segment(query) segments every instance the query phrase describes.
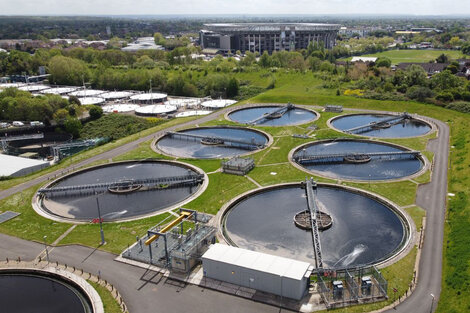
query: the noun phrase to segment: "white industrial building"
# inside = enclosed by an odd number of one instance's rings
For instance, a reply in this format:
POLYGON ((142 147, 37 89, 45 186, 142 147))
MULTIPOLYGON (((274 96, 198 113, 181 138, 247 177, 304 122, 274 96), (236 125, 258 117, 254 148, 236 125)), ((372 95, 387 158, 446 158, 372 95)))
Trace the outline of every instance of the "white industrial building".
POLYGON ((271 255, 221 244, 213 244, 202 257, 203 269, 205 277, 226 282, 293 299, 299 300, 307 293, 309 284, 310 275, 313 269, 311 264, 287 258, 271 255))
POLYGON ((38 160, 20 157, 13 156, 4 154, 0 154, 0 164, 3 164, 0 167, 0 177, 16 177, 26 175, 42 169, 47 167, 50 165, 49 162, 38 160))

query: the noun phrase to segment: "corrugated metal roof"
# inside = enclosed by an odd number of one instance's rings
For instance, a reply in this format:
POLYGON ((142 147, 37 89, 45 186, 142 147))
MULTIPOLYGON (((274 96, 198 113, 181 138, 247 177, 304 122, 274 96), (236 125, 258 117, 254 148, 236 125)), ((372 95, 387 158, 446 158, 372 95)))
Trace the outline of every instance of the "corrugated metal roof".
POLYGON ((216 243, 218 244, 213 244, 201 258, 229 264, 241 267, 280 276, 298 280, 302 279, 311 266, 309 263, 272 255, 225 245, 216 243))

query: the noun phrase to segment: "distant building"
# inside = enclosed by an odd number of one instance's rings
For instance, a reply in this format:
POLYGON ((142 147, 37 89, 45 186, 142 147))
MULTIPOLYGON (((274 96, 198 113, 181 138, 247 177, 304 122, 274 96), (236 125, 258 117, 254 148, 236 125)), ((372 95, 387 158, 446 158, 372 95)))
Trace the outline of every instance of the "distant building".
POLYGON ((375 63, 378 58, 376 57, 353 57, 351 60, 352 63, 358 62, 371 63, 375 63))
POLYGON ((223 24, 204 24, 204 29, 200 31, 200 44, 203 49, 211 48, 220 50, 224 52, 234 52, 239 50, 243 53, 250 51, 262 53, 265 51, 271 52, 285 50, 290 51, 307 48, 310 42, 323 43, 324 47, 328 49, 333 47, 336 43, 336 38, 341 25, 335 24, 295 23, 225 23, 223 24))
POLYGON ((405 70, 412 65, 417 65, 423 68, 429 76, 439 73, 446 69, 446 68, 451 63, 399 63, 396 68, 398 69, 405 70))
POLYGON ((141 37, 121 49, 123 51, 130 51, 149 50, 164 50, 164 48, 160 45, 156 45, 153 37, 141 37))

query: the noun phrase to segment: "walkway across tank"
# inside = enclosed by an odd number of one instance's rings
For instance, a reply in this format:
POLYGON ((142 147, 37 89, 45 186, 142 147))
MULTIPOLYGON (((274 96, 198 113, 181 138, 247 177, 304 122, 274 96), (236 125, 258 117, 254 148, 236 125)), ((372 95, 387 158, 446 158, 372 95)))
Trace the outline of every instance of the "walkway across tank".
POLYGON ((40 208, 48 214, 61 218, 86 222, 99 220, 99 215, 105 221, 127 220, 152 215, 176 205, 182 204, 182 202, 202 191, 204 176, 202 171, 192 166, 177 162, 145 160, 147 161, 130 161, 108 164, 79 171, 61 178, 38 190, 38 200, 40 208))
POLYGON ((37 312, 60 313, 93 313, 92 306, 88 298, 80 288, 71 284, 58 277, 53 277, 46 273, 34 272, 26 272, 22 270, 14 271, 10 270, 7 272, 0 272, 0 295, 1 311, 11 313, 37 312))
POLYGON ((301 108, 296 107, 290 103, 283 106, 279 105, 265 106, 258 106, 234 110, 228 114, 228 118, 233 121, 240 123, 261 126, 283 126, 304 124, 316 120, 318 116, 317 112, 301 108))
POLYGON ((310 143, 296 148, 292 156, 293 161, 305 169, 320 175, 336 179, 359 180, 380 180, 397 179, 409 176, 418 173, 424 166, 420 152, 405 149, 396 145, 366 140, 336 139, 310 143))
MULTIPOLYGON (((336 185, 318 184, 315 193, 320 214, 326 214, 326 227, 320 230, 319 236, 321 244, 323 268, 343 268, 377 263, 393 256, 403 248, 409 237, 407 222, 390 205, 373 198, 365 192, 349 189, 336 185)), ((222 219, 222 225, 225 238, 234 245, 243 248, 291 258, 315 264, 315 254, 313 246, 313 237, 311 231, 299 225, 299 214, 307 209, 306 195, 300 184, 289 184, 265 188, 248 194, 237 199, 228 207, 222 219)))
POLYGON ((170 132, 158 140, 156 144, 157 149, 166 154, 179 157, 196 158, 206 159, 213 158, 227 158, 249 153, 262 149, 267 146, 269 139, 267 135, 260 131, 246 128, 222 126, 218 127, 206 127, 194 128, 176 132, 170 132))
POLYGON ((412 137, 424 135, 430 132, 432 129, 431 125, 421 120, 415 118, 406 112, 393 115, 391 114, 350 114, 336 117, 330 120, 330 123, 334 128, 349 134, 372 137, 387 138, 393 138, 412 137))

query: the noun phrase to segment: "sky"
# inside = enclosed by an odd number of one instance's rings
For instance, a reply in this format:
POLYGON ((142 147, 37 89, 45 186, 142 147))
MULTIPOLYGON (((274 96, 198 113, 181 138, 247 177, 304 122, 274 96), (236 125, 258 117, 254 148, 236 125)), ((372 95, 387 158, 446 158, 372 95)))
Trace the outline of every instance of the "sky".
POLYGON ((0 0, 0 15, 152 15, 175 14, 289 14, 384 14, 407 15, 470 15, 470 0, 289 0, 179 0, 0 0))

